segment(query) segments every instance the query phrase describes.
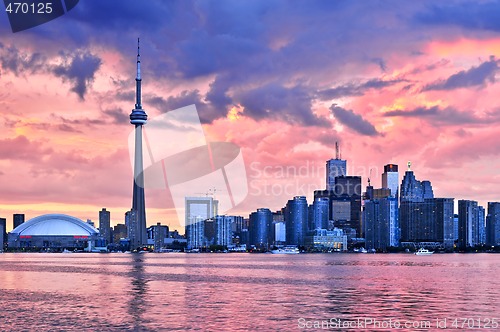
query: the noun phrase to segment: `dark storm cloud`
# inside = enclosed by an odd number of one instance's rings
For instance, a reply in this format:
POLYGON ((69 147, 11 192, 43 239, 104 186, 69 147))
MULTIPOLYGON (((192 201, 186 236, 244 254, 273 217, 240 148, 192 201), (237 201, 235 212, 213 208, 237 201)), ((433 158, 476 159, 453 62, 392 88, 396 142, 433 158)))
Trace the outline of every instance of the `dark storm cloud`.
POLYGON ((479 116, 471 112, 460 111, 452 107, 441 108, 437 105, 432 107, 419 107, 409 110, 394 110, 383 113, 385 117, 408 117, 425 119, 435 125, 463 125, 467 124, 472 125, 486 125, 500 122, 500 108, 489 112, 487 112, 483 115, 479 116))
POLYGON ((123 124, 127 123, 128 124, 130 120, 128 114, 124 113, 121 109, 117 108, 112 108, 114 109, 109 109, 103 110, 103 113, 112 119, 113 123, 119 124, 123 124))
POLYGON ((77 52, 77 53, 65 55, 63 64, 56 66, 54 66, 52 70, 55 75, 71 82, 72 86, 71 91, 77 93, 81 100, 83 100, 87 91, 88 86, 93 82, 94 76, 101 64, 101 59, 98 57, 87 52, 77 52))
POLYGON ((442 81, 438 81, 424 87, 424 91, 433 90, 454 90, 452 89, 480 86, 484 86, 488 82, 495 83, 495 74, 499 71, 498 61, 492 56, 489 61, 485 61, 476 67, 473 67, 467 70, 463 70, 451 76, 447 79, 442 81))
POLYGON ((367 90, 372 89, 381 89, 390 86, 394 85, 401 82, 408 82, 404 79, 386 80, 376 79, 372 79, 364 83, 359 84, 351 83, 335 87, 336 88, 327 89, 319 91, 317 94, 320 100, 328 100, 350 96, 360 96, 364 94, 367 90))
POLYGON ((415 15, 415 20, 420 23, 435 25, 453 25, 463 27, 469 29, 475 29, 496 31, 500 31, 500 20, 497 18, 500 11, 500 3, 497 1, 486 1, 482 2, 476 1, 464 1, 457 4, 450 4, 447 2, 432 2, 431 6, 425 10, 415 15))
POLYGON ((428 108, 424 107, 418 108, 416 108, 412 110, 395 110, 389 111, 384 113, 384 116, 389 117, 397 117, 395 116, 404 117, 420 117, 431 116, 436 115, 439 111, 439 107, 435 106, 432 107, 428 108))
POLYGON ((301 86, 286 87, 280 84, 275 83, 271 83, 266 85, 239 93, 235 98, 238 103, 244 107, 244 115, 251 117, 258 120, 267 118, 274 119, 280 119, 292 124, 299 124, 307 126, 328 126, 329 122, 316 116, 311 110, 312 102, 311 97, 307 89, 301 86))
POLYGON ((366 120, 363 119, 360 115, 355 113, 351 110, 347 110, 334 104, 330 108, 330 109, 337 120, 344 125, 350 128, 363 135, 370 136, 376 136, 380 134, 372 124, 366 120))
POLYGON ((29 73, 31 74, 42 71, 46 69, 46 58, 42 54, 37 52, 30 54, 22 52, 13 46, 7 47, 0 43, 0 62, 2 70, 14 73, 16 76, 25 73, 29 73))
POLYGON ((163 113, 167 112, 190 105, 195 104, 198 112, 201 123, 210 123, 216 119, 219 118, 228 112, 223 109, 216 109, 213 104, 205 100, 198 90, 187 91, 186 90, 175 96, 171 96, 165 99, 165 98, 158 96, 150 96, 146 98, 146 102, 159 110, 163 113))
POLYGON ((6 47, 0 43, 0 62, 2 70, 13 73, 16 75, 41 73, 45 73, 49 72, 72 83, 71 91, 76 93, 83 100, 89 86, 93 82, 95 73, 99 69, 101 62, 100 58, 88 52, 77 51, 73 53, 62 53, 61 58, 62 64, 58 65, 51 64, 46 55, 36 52, 30 54, 21 51, 14 46, 6 47))

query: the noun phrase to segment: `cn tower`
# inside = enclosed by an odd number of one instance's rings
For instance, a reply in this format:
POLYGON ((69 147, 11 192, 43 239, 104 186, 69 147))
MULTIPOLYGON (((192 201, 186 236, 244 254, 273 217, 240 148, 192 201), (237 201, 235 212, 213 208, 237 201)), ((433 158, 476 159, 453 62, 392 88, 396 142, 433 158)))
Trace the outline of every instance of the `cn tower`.
POLYGON ((142 148, 142 128, 147 120, 147 115, 142 108, 141 99, 141 83, 140 58, 140 49, 139 40, 138 38, 137 61, 136 88, 136 100, 135 107, 130 115, 130 123, 135 125, 135 145, 134 168, 134 174, 133 195, 132 208, 135 212, 135 220, 132 234, 131 243, 131 248, 134 249, 147 244, 146 227, 145 198, 144 189, 143 157, 142 148))

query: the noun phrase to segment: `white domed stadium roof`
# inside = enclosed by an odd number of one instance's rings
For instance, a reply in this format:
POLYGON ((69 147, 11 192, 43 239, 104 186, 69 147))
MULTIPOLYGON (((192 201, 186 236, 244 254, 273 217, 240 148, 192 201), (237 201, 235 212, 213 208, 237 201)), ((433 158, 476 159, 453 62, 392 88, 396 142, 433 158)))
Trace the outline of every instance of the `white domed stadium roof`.
POLYGON ((62 214, 48 214, 36 217, 18 226, 11 232, 20 236, 88 236, 97 235, 98 231, 97 229, 77 218, 62 214))

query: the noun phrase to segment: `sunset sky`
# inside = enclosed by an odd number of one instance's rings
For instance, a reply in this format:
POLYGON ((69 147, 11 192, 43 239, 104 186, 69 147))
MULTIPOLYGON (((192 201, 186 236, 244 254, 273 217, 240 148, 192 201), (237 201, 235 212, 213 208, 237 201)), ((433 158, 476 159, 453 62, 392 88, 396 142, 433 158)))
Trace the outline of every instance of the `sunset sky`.
MULTIPOLYGON (((82 0, 72 11, 48 23, 13 34, 5 11, 0 16, 0 103, 2 112, 0 138, 0 217, 6 217, 9 231, 12 227, 12 213, 25 213, 28 219, 44 213, 64 213, 98 222, 98 212, 103 206, 111 211, 112 224, 123 223, 123 215, 131 207, 132 175, 127 139, 133 128, 127 117, 134 106, 136 39, 140 36, 143 84, 143 105, 150 118, 195 103, 208 141, 231 142, 241 147, 247 171, 249 193, 244 202, 226 213, 246 215, 257 208, 281 209, 293 195, 306 195, 310 203, 313 189, 324 189, 324 163, 335 155, 335 141, 340 143, 342 158, 347 159, 349 175, 362 175, 364 186, 371 168, 373 186, 381 187, 380 175, 386 163, 399 163, 401 179, 410 160, 417 179, 432 181, 435 196, 477 200, 482 204, 500 200, 500 83, 500 3, 489 1, 236 1, 140 1, 82 0)), ((162 222, 180 230, 168 190, 148 189, 146 195, 148 224, 162 222)), ((193 195, 208 189, 192 188, 193 195)))

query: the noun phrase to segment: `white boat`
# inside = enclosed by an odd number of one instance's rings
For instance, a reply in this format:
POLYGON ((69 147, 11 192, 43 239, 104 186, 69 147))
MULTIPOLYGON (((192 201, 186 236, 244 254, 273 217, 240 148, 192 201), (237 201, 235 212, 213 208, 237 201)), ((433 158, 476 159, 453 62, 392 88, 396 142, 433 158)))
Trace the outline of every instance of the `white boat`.
POLYGON ((274 254, 299 254, 300 252, 298 248, 296 247, 285 247, 283 248, 279 248, 275 250, 271 250, 271 253, 274 254))
POLYGON ((432 255, 434 252, 428 250, 423 248, 420 248, 416 253, 415 251, 415 255, 432 255))

